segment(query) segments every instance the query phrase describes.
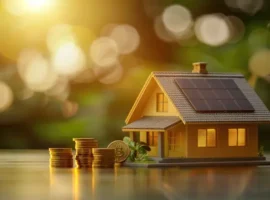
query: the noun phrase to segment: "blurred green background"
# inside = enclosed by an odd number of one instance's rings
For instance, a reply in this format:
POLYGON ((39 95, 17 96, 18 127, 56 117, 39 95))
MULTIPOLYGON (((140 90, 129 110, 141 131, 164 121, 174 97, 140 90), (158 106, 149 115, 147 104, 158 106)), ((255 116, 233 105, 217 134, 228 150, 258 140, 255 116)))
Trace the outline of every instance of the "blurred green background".
MULTIPOLYGON (((16 14, 17 10, 3 0, 0 3, 0 79, 11 88, 14 98, 11 106, 0 113, 0 148, 7 149, 11 148, 18 149, 30 148, 67 147, 73 147, 72 137, 93 137, 99 140, 100 146, 107 146, 112 140, 121 139, 126 135, 121 130, 127 115, 147 77, 151 71, 168 70, 191 71, 193 62, 204 61, 208 63, 208 70, 214 72, 238 72, 243 74, 269 109, 270 109, 270 56, 268 56, 270 47, 270 2, 266 0, 242 1, 219 0, 116 0, 112 1, 102 0, 83 0, 79 1, 63 0, 54 0, 51 7, 41 9, 37 12, 27 12, 16 14), (104 30, 110 30, 108 25, 127 24, 135 28, 140 38, 139 46, 131 53, 118 55, 118 62, 124 67, 120 78, 107 84, 99 80, 108 75, 110 71, 102 71, 101 75, 93 76, 82 73, 86 76, 79 75, 75 78, 68 78, 68 94, 63 96, 49 95, 45 92, 33 91, 27 88, 17 69, 18 61, 21 52, 25 49, 36 49, 45 56, 49 57, 50 53, 47 46, 46 39, 49 29, 58 24, 68 24, 78 30, 77 43, 87 57, 89 57, 89 49, 94 39, 104 35, 104 30), (224 20, 227 16, 235 16, 238 20, 233 29, 230 37, 237 40, 214 44, 202 40, 196 32, 183 39, 164 34, 158 32, 157 19, 170 5, 180 5, 189 11, 194 22, 189 28, 193 31, 196 27, 196 20, 207 14, 214 14, 224 20), (265 52, 262 57, 256 55, 261 52, 265 52)), ((270 125, 260 125, 260 144, 265 146, 265 150, 270 150, 270 125)), ((86 66, 91 69, 97 66, 88 60, 86 66)), ((218 34, 222 34, 227 30, 220 29, 218 34)), ((216 36, 210 34, 210 40, 216 36)), ((0 98, 4 98, 3 94, 0 93, 0 98)), ((222 24, 216 24, 222 28, 222 24)))

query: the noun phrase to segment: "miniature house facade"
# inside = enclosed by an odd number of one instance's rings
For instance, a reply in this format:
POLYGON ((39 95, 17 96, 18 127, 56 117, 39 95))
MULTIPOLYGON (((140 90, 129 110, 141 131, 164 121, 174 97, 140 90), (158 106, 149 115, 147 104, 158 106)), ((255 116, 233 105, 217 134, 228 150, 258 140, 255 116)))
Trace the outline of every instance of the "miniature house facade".
POLYGON ((206 63, 194 63, 194 68, 192 73, 183 72, 152 72, 144 85, 126 119, 126 125, 121 129, 125 132, 128 132, 131 138, 135 141, 142 141, 147 143, 152 148, 148 156, 162 158, 233 158, 258 157, 258 124, 270 122, 270 113, 253 89, 249 86, 242 74, 207 73, 206 63))

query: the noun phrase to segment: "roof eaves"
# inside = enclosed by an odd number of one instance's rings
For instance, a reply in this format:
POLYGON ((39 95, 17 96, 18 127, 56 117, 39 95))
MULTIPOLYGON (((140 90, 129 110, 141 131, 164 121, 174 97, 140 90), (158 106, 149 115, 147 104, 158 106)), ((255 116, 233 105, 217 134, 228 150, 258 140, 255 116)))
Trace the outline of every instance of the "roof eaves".
POLYGON ((181 72, 161 71, 154 71, 156 72, 152 72, 154 76, 159 77, 218 77, 222 78, 226 77, 231 78, 243 78, 245 77, 241 74, 237 73, 211 73, 203 74, 187 72, 181 72))

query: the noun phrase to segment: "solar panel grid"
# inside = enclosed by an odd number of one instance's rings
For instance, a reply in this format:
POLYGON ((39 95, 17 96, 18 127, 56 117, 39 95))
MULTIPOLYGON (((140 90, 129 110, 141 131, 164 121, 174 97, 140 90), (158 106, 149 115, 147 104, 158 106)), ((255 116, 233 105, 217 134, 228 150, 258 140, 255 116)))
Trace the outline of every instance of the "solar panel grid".
POLYGON ((234 80, 230 79, 209 79, 202 78, 198 79, 176 79, 175 81, 180 88, 184 93, 187 98, 193 107, 197 112, 250 112, 255 111, 253 107, 242 92, 238 87, 234 80))

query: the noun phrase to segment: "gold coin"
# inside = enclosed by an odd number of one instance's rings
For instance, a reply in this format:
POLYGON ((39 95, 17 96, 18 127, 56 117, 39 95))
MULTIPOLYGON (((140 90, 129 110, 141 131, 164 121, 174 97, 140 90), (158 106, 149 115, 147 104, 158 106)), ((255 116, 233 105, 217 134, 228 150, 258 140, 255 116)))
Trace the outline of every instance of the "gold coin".
POLYGON ((55 153, 61 153, 59 152, 64 153, 70 153, 71 152, 72 154, 72 149, 70 148, 49 148, 49 151, 55 153))
POLYGON ((114 141, 108 145, 108 148, 111 149, 115 149, 115 161, 119 163, 122 162, 123 162, 127 159, 130 153, 130 150, 127 144, 126 144, 121 140, 118 140, 114 141))
POLYGON ((79 141, 98 141, 93 138, 73 138, 73 141, 76 141, 74 142, 79 141))
POLYGON ((115 151, 115 150, 111 148, 110 149, 106 148, 93 148, 92 150, 93 154, 106 153, 111 153, 109 152, 114 153, 115 151))
POLYGON ((66 157, 70 156, 74 156, 73 155, 72 153, 56 153, 50 152, 50 156, 64 156, 62 157, 68 156, 66 157))

